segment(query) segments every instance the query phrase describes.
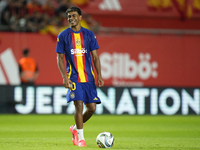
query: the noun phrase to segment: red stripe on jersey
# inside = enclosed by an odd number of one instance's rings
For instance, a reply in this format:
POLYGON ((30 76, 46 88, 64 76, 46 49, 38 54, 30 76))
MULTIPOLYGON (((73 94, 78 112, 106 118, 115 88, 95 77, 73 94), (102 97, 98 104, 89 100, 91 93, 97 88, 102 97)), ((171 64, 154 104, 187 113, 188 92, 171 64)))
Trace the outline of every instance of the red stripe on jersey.
MULTIPOLYGON (((75 38, 74 39, 74 34, 75 33, 71 32, 72 42, 72 46, 74 51, 76 49, 75 38)), ((78 73, 78 69, 76 56, 74 53, 74 60, 75 66, 77 70, 78 73)), ((80 78, 78 74, 78 82, 80 82, 80 78)))
MULTIPOLYGON (((82 57, 83 61, 84 73, 86 82, 88 82, 88 77, 86 67, 85 58, 85 54, 84 52, 82 57)), ((81 47, 84 48, 85 48, 84 43, 83 34, 81 30, 80 34, 81 42, 81 47)))

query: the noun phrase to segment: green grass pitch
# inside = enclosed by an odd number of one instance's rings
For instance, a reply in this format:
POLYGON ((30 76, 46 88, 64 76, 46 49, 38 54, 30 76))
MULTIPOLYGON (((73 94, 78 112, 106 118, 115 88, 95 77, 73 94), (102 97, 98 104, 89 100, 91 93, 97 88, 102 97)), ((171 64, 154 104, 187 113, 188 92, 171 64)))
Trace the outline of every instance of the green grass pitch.
POLYGON ((146 115, 142 116, 136 115, 95 115, 88 121, 84 127, 84 134, 87 146, 88 147, 80 147, 74 146, 71 140, 72 138, 69 128, 74 122, 73 115, 0 115, 0 150, 78 150, 82 149, 93 150, 101 149, 96 145, 96 138, 99 133, 105 131, 111 132, 115 138, 114 146, 110 149, 115 150, 128 150, 126 149, 135 150, 200 150, 200 120, 199 116, 181 116, 177 115, 173 116, 166 116, 162 115, 154 116, 146 115))

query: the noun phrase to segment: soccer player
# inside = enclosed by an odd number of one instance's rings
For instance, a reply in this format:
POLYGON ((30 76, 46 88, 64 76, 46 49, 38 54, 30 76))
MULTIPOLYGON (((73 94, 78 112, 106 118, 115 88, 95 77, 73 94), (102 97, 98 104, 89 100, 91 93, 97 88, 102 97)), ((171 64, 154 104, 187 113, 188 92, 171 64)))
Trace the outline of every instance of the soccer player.
POLYGON ((67 102, 73 101, 75 106, 75 114, 74 112, 75 125, 70 127, 70 130, 73 136, 72 140, 73 144, 82 147, 86 147, 86 145, 83 133, 83 124, 92 116, 96 109, 96 104, 100 104, 101 102, 97 94, 94 77, 94 71, 92 65, 92 60, 95 67, 97 74, 97 79, 99 88, 104 85, 104 81, 101 74, 101 67, 99 57, 96 50, 100 48, 99 47, 96 38, 93 32, 89 30, 82 27, 81 26, 80 22, 82 18, 81 11, 78 7, 71 7, 66 10, 67 17, 70 27, 63 31, 58 35, 57 42, 56 53, 57 51, 57 64, 63 79, 63 84, 66 89, 67 87, 67 92, 66 96, 67 98, 67 102), (86 106, 86 110, 83 114, 83 102, 86 106), (65 72, 64 58, 65 56, 66 62, 66 70, 65 72), (92 53, 92 58, 90 57, 92 53))

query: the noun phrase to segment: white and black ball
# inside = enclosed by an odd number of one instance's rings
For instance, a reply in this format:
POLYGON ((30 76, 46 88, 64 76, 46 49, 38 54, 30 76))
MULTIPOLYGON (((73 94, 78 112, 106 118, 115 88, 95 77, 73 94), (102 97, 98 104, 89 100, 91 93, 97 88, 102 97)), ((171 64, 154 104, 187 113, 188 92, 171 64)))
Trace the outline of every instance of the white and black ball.
POLYGON ((97 145, 101 148, 111 148, 114 144, 114 137, 111 133, 107 132, 103 132, 99 134, 96 139, 97 145))

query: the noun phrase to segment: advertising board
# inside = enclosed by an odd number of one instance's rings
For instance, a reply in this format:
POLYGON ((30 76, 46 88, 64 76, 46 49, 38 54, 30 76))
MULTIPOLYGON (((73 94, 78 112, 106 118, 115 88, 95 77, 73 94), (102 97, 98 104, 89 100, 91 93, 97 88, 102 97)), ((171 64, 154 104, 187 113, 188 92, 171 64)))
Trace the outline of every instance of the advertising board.
MULTIPOLYGON (((126 87, 105 87, 103 88, 97 88, 98 95, 102 102, 99 106, 98 104, 95 114, 114 114, 119 115, 123 114, 136 115, 146 115, 144 114, 156 115, 160 114, 167 115, 190 115, 188 114, 199 115, 200 113, 200 88, 185 88, 149 87, 142 88, 126 87)), ((0 109, 0 113, 7 113, 30 114, 74 114, 74 109, 73 102, 67 104, 66 97, 66 88, 59 86, 29 86, 25 87, 19 86, 0 86, 0 92, 1 96, 0 105, 2 109, 0 109)))
MULTIPOLYGON (((200 68, 199 70, 200 62, 200 47, 199 36, 194 36, 162 35, 151 35, 144 34, 140 35, 134 35, 112 36, 98 35, 97 38, 100 48, 97 50, 101 61, 102 75, 105 82, 105 86, 126 87, 126 86, 133 87, 147 87, 200 87, 200 68)), ((22 55, 22 51, 24 47, 30 48, 30 54, 37 62, 39 70, 39 75, 36 81, 35 85, 62 85, 62 78, 57 65, 55 48, 56 50, 56 41, 49 36, 45 35, 26 33, 1 33, 2 40, 0 47, 0 85, 19 85, 20 79, 19 80, 18 64, 17 64, 22 55)))

